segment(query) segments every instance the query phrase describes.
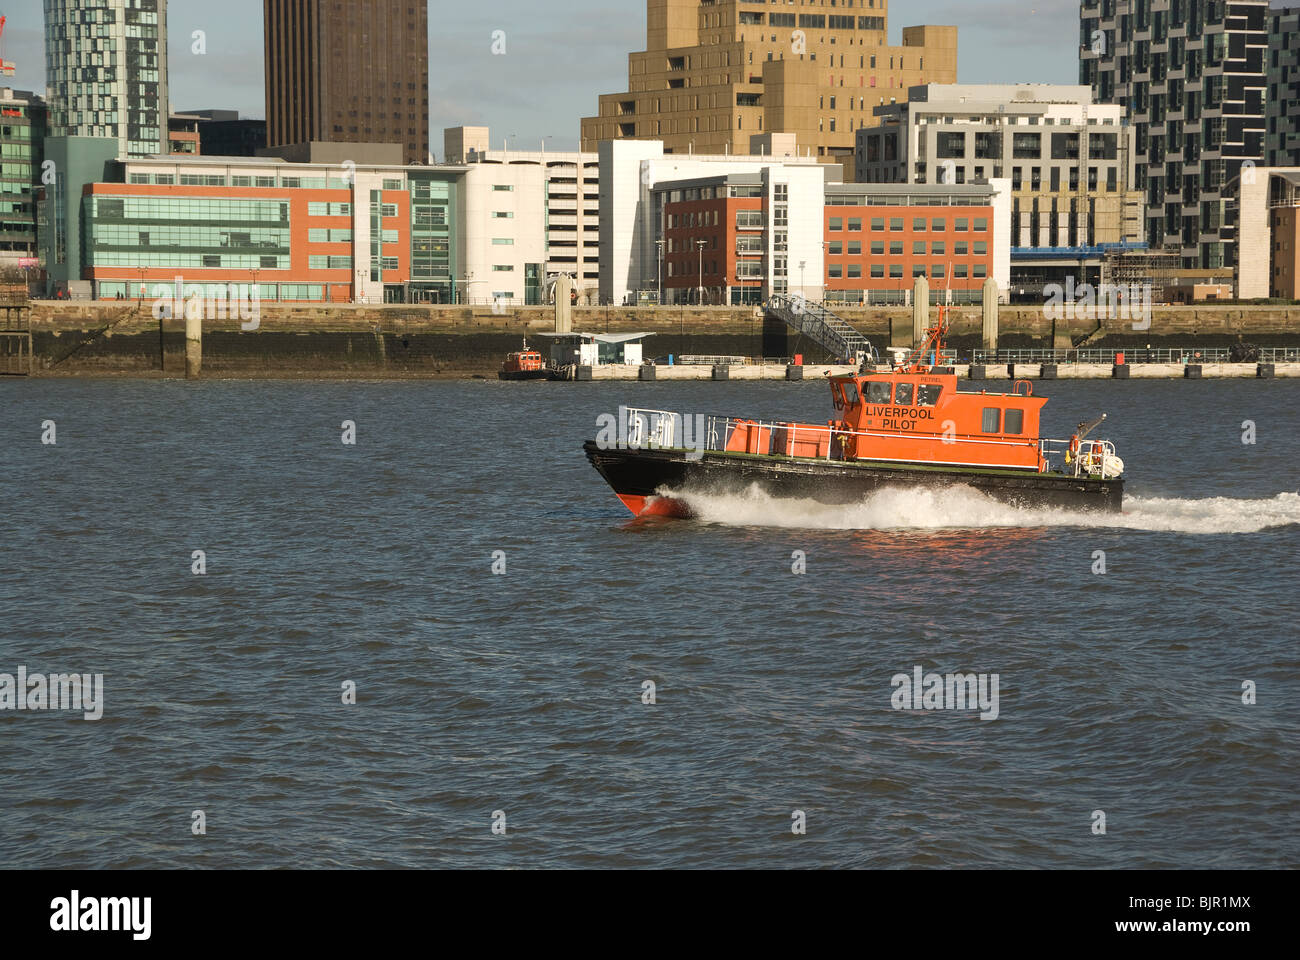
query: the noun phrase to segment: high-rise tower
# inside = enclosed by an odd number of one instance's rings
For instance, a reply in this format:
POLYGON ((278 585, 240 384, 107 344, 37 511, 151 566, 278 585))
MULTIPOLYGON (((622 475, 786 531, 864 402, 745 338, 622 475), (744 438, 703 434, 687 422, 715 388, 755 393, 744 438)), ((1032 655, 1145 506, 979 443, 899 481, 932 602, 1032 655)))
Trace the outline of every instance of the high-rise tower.
POLYGON ((168 153, 168 106, 166 0, 44 0, 47 91, 49 135, 117 139, 121 156, 142 157, 168 153))
POLYGON ((403 144, 405 163, 426 163, 429 155, 428 89, 428 9, 424 0, 352 0, 344 4, 333 0, 264 0, 265 61, 268 147, 276 147, 312 141, 403 144))
POLYGON ((1180 251, 1184 268, 1209 270, 1234 266, 1236 236, 1224 187, 1240 174, 1245 163, 1262 166, 1264 151, 1268 0, 1081 0, 1080 82, 1091 85, 1096 101, 1124 106, 1127 122, 1135 127, 1135 186, 1145 192, 1147 241, 1151 247, 1180 251))

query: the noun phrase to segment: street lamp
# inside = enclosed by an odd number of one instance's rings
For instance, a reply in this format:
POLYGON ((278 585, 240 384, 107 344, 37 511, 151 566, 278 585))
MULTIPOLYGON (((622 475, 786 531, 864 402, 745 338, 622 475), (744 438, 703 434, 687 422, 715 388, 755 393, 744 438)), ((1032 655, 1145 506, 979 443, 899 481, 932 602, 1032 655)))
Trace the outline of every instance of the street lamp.
POLYGON ((706 245, 706 240, 695 240, 699 253, 699 272, 698 276, 699 286, 698 302, 702 307, 704 304, 704 291, 702 267, 702 259, 703 251, 706 245))
POLYGON ((800 295, 806 299, 806 261, 800 261, 800 272, 801 278, 800 295))
POLYGON ((826 281, 828 271, 826 261, 827 251, 830 241, 822 240, 820 243, 822 251, 822 271, 821 282, 819 286, 820 294, 819 301, 825 302, 826 298, 826 281))

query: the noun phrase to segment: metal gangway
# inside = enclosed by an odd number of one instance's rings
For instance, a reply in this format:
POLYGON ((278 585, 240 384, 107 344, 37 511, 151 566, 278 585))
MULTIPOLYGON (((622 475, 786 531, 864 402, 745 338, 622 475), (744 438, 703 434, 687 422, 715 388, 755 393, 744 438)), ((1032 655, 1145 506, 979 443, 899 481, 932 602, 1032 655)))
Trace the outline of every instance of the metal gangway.
POLYGON ((788 326, 826 349, 833 356, 847 363, 878 362, 879 358, 872 344, 846 321, 827 310, 824 304, 809 300, 801 296, 779 294, 771 297, 763 307, 767 313, 781 320, 788 326))

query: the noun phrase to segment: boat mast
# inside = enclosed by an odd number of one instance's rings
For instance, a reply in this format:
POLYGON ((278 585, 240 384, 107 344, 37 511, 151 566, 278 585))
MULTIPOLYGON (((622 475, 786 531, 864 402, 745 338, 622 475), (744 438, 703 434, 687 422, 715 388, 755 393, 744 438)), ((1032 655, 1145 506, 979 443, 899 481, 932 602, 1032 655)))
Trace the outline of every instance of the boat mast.
POLYGON ((950 323, 947 317, 947 306, 940 304, 939 309, 939 319, 936 325, 929 329, 924 344, 913 354, 911 362, 898 371, 907 374, 924 374, 930 372, 932 365, 926 364, 925 359, 932 351, 936 361, 934 365, 938 365, 939 356, 944 347, 943 339, 950 331, 950 323))

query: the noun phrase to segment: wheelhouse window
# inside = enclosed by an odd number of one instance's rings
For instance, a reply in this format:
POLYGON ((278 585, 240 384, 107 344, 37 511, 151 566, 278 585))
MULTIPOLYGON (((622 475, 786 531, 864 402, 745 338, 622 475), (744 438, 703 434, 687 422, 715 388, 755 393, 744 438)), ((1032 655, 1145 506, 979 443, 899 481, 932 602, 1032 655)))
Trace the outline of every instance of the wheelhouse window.
POLYGON ((859 400, 859 395, 855 382, 849 381, 843 385, 843 390, 846 402, 848 406, 853 406, 857 404, 859 400))
POLYGON ((889 404, 891 397, 891 386, 889 382, 885 381, 868 381, 865 385, 865 394, 868 403, 879 404, 889 404))
POLYGON ((943 389, 942 385, 927 385, 929 384, 918 387, 917 404, 923 406, 933 406, 937 404, 942 394, 943 389))
POLYGON ((1024 431, 1024 411, 1019 409, 1007 409, 1005 413, 1004 426, 1005 434, 1022 435, 1024 431))
POLYGON ((899 406, 909 406, 913 405, 915 389, 915 385, 910 383, 897 384, 896 391, 895 404, 899 406))
POLYGON ((983 408, 983 416, 982 431, 987 434, 997 434, 1001 432, 1001 408, 983 408))

